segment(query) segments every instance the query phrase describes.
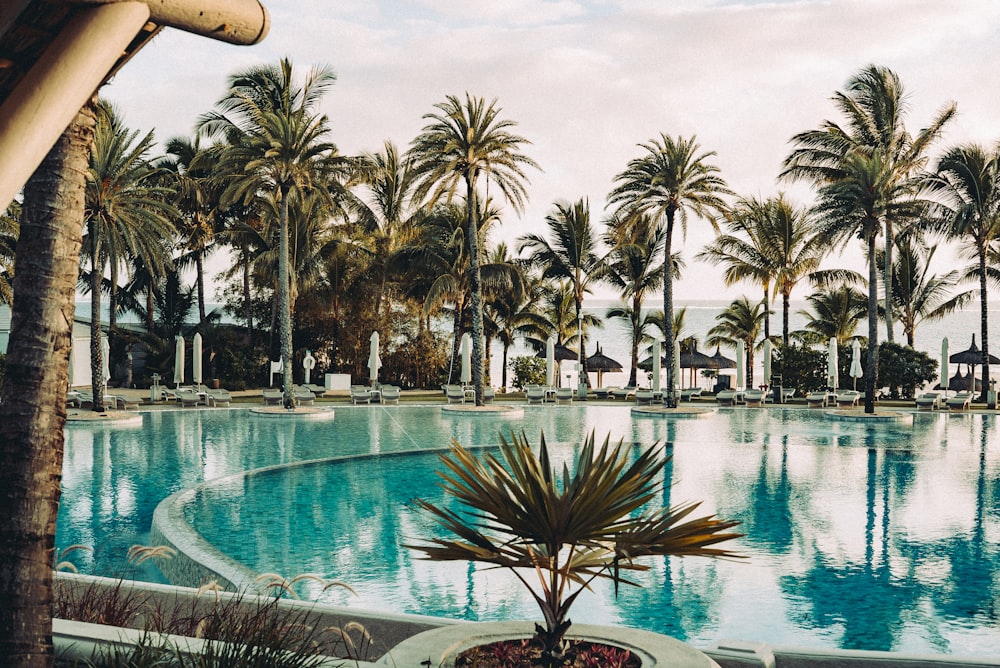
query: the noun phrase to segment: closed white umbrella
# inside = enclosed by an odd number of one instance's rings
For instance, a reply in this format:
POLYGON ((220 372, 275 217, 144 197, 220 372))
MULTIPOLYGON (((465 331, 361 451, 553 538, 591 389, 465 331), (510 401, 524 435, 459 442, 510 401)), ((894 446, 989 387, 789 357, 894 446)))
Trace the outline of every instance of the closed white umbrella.
POLYGON ((678 385, 677 382, 681 376, 681 361, 680 363, 681 355, 680 346, 675 340, 673 360, 673 371, 675 382, 674 391, 673 389, 674 394, 670 401, 673 402, 679 395, 678 385))
POLYGON ((377 331, 373 331, 370 338, 370 352, 368 360, 368 366, 371 385, 374 386, 378 383, 379 370, 382 365, 379 352, 380 341, 379 340, 379 335, 377 331))
POLYGON ((311 383, 311 372, 313 368, 315 368, 316 361, 310 350, 307 349, 306 354, 302 362, 304 371, 304 383, 308 385, 311 383))
POLYGON ((174 376, 175 387, 179 387, 183 384, 184 380, 185 348, 184 338, 180 335, 175 336, 175 353, 174 376))
POLYGON ((828 386, 834 390, 838 389, 838 352, 837 339, 831 336, 829 340, 828 361, 828 369, 827 374, 828 386))
POLYGON ((202 365, 202 337, 200 333, 195 333, 193 340, 192 365, 192 383, 197 386, 202 384, 203 380, 202 365))
POLYGON ((555 341, 554 337, 549 337, 546 346, 546 385, 550 387, 555 386, 555 341))
POLYGON ((736 348, 736 385, 735 389, 739 390, 744 388, 745 380, 745 344, 742 340, 738 340, 736 348))
POLYGON ((765 339, 763 343, 763 383, 769 385, 771 381, 772 350, 772 346, 769 339, 765 339))
POLYGON ((655 392, 659 392, 661 388, 661 344, 659 340, 655 340, 652 345, 652 360, 653 364, 652 369, 652 390, 655 392))
POLYGON ((463 384, 467 384, 471 383, 472 374, 471 371, 471 364, 472 344, 470 334, 466 333, 462 336, 460 347, 461 367, 460 379, 463 384))
POLYGON ((947 337, 942 338, 941 353, 940 380, 940 389, 948 391, 950 383, 949 358, 949 342, 947 337))
POLYGON ((857 379, 863 376, 863 370, 861 358, 861 350, 859 340, 855 338, 852 344, 852 358, 850 370, 850 375, 854 380, 854 388, 856 391, 857 383, 857 379))
POLYGON ((110 353, 108 337, 101 335, 101 351, 102 357, 101 380, 105 393, 107 390, 107 384, 111 377, 109 366, 109 361, 110 353))

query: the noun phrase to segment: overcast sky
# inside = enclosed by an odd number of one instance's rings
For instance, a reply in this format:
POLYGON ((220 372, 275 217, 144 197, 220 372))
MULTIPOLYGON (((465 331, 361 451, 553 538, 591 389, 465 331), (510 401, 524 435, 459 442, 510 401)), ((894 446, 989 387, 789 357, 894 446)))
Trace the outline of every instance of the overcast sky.
MULTIPOLYGON (((120 106, 130 128, 155 130, 158 139, 191 134, 196 119, 224 93, 227 76, 243 68, 289 57, 303 72, 316 63, 330 66, 339 78, 322 105, 332 124, 334 141, 344 155, 379 150, 386 139, 404 149, 425 123, 421 117, 449 95, 497 98, 503 116, 518 123, 516 130, 533 143, 524 149, 542 168, 530 174, 530 201, 522 217, 507 212, 499 237, 511 243, 527 230, 536 231, 555 201, 589 198, 593 219, 602 221, 614 176, 643 151, 636 146, 662 134, 696 136, 703 149, 717 154, 714 160, 732 189, 742 195, 770 196, 785 188, 803 202, 809 191, 775 182, 792 134, 817 127, 823 119, 840 121, 829 99, 861 68, 872 63, 896 70, 909 94, 908 127, 915 133, 948 101, 957 101, 959 112, 934 154, 943 146, 970 141, 991 145, 1000 137, 1000 90, 995 69, 1000 62, 1000 3, 993 0, 780 0, 772 2, 712 0, 494 0, 487 2, 460 0, 263 0, 271 14, 271 32, 259 46, 237 47, 166 29, 101 92, 120 106)), ((751 285, 724 289, 717 269, 692 260, 713 235, 707 224, 693 220, 682 249, 689 266, 674 292, 680 299, 727 299, 757 292, 751 285)), ((858 266, 855 248, 846 263, 858 266)))

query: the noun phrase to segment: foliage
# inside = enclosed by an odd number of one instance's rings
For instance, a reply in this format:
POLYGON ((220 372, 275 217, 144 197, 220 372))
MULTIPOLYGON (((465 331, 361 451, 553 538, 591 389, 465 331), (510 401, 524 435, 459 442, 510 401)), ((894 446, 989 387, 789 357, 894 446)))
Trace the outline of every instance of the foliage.
POLYGON ((539 385, 544 384, 546 376, 546 364, 544 359, 533 356, 517 356, 510 362, 510 367, 514 374, 512 382, 514 388, 523 389, 528 385, 539 385))
MULTIPOLYGON (((455 661, 455 666, 482 668, 509 668, 538 665, 543 648, 536 641, 529 639, 514 639, 476 646, 460 654, 455 661)), ((568 640, 563 665, 575 668, 639 668, 642 662, 640 658, 627 649, 580 639, 568 640)))
POLYGON ((878 386, 889 388, 889 394, 892 399, 913 398, 917 388, 937 378, 938 372, 938 363, 924 352, 915 350, 910 347, 884 341, 879 347, 878 356, 878 386))
POLYGON ((417 498, 416 505, 458 538, 431 539, 423 545, 407 545, 432 560, 467 560, 507 568, 526 586, 545 617, 545 626, 536 625, 536 639, 542 643, 541 665, 562 665, 564 637, 570 625, 569 612, 577 597, 597 579, 612 580, 616 590, 621 583, 640 586, 623 574, 649 570, 636 559, 647 556, 690 556, 737 557, 718 544, 741 535, 726 531, 739 523, 708 516, 691 519, 698 502, 652 510, 643 507, 663 495, 662 471, 668 459, 660 443, 633 456, 631 442, 627 447, 623 440, 611 447, 608 437, 598 448, 592 433, 585 440, 576 459, 573 474, 565 465, 560 479, 552 465, 543 434, 538 455, 533 452, 525 436, 512 436, 511 443, 501 436, 501 459, 487 452, 481 460, 455 441, 441 459, 447 470, 441 474, 444 489, 468 510, 461 514, 417 498))
POLYGON ((775 372, 782 375, 782 387, 794 387, 799 395, 812 391, 823 389, 827 386, 826 370, 827 366, 827 354, 825 350, 818 350, 805 346, 801 346, 793 343, 786 346, 778 346, 775 351, 774 364, 775 372))

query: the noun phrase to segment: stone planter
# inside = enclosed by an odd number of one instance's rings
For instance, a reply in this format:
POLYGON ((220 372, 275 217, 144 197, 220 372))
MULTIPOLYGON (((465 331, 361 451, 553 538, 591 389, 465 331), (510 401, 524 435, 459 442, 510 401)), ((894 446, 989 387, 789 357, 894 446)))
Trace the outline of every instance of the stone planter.
MULTIPOLYGON (((453 668, 456 657, 470 648, 507 639, 526 638, 534 635, 534 622, 485 622, 450 625, 419 633, 398 644, 376 663, 380 666, 429 666, 433 668, 453 668)), ((647 631, 628 628, 572 624, 566 638, 581 639, 628 649, 641 659, 643 668, 718 668, 718 664, 702 652, 675 639, 647 631)))

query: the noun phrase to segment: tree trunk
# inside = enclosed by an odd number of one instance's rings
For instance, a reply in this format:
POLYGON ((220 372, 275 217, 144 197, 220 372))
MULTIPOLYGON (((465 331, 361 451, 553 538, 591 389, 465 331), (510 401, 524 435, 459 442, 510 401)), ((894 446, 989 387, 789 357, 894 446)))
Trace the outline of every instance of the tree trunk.
POLYGON ((631 362, 631 367, 628 385, 636 388, 639 343, 642 335, 641 328, 642 317, 641 312, 642 306, 640 298, 633 298, 633 305, 631 317, 632 323, 632 338, 630 346, 631 362))
POLYGON ((764 316, 764 339, 770 339, 770 319, 769 296, 769 284, 765 282, 763 288, 764 298, 763 296, 764 316))
POLYGON ((91 387, 93 399, 92 408, 93 412, 101 412, 105 411, 104 400, 103 355, 101 343, 100 283, 102 270, 100 261, 99 242, 96 223, 92 220, 87 222, 88 234, 90 241, 90 252, 91 272, 90 276, 91 298, 91 326, 90 331, 91 387))
POLYGON ((0 501, 0 601, 0 653, 6 666, 27 667, 52 666, 53 658, 51 636, 53 557, 55 527, 60 493, 69 357, 82 232, 85 187, 95 123, 93 104, 89 104, 78 114, 25 186, 24 213, 16 254, 15 297, 0 408, 0 486, 4 491, 0 501))
POLYGON ((790 330, 790 292, 782 292, 782 338, 783 346, 787 348, 789 344, 790 330))
POLYGON ((869 338, 865 372, 865 388, 866 392, 864 409, 865 413, 871 414, 875 412, 874 404, 875 398, 878 349, 877 330, 877 268, 875 256, 875 234, 878 228, 874 226, 868 234, 869 284, 868 307, 868 328, 869 338))
POLYGON ((204 260, 202 252, 200 251, 196 253, 196 280, 199 314, 199 324, 203 334, 205 331, 207 318, 206 314, 205 299, 204 274, 204 260))
POLYGON ((979 253, 979 272, 980 294, 981 320, 982 364, 982 393, 978 400, 986 403, 989 388, 990 376, 988 333, 988 307, 986 253, 986 249, 982 248, 979 253))
POLYGON ((672 234, 674 222, 674 212, 671 208, 667 210, 667 227, 664 242, 664 263, 663 267, 664 277, 663 299, 664 309, 664 328, 666 336, 665 348, 667 356, 665 404, 670 407, 676 407, 676 401, 674 391, 676 380, 674 376, 675 341, 673 304, 671 255, 672 249, 672 234))
POLYGON ((883 280, 885 293, 884 298, 885 319, 887 334, 887 342, 894 342, 892 303, 892 264, 894 237, 891 222, 887 219, 885 223, 885 265, 883 269, 883 280))
POLYGON ((295 399, 292 389, 292 342, 289 274, 289 242, 288 219, 288 200, 289 190, 288 186, 282 185, 280 192, 281 198, 279 228, 278 314, 281 357, 282 361, 282 377, 283 405, 289 409, 295 409, 295 399))
POLYGON ((467 191, 467 233, 470 267, 470 282, 472 317, 472 380, 475 390, 476 406, 483 406, 483 361, 484 357, 483 342, 484 325, 483 320, 483 309, 477 222, 477 205, 473 180, 474 175, 468 175, 466 179, 467 191))

